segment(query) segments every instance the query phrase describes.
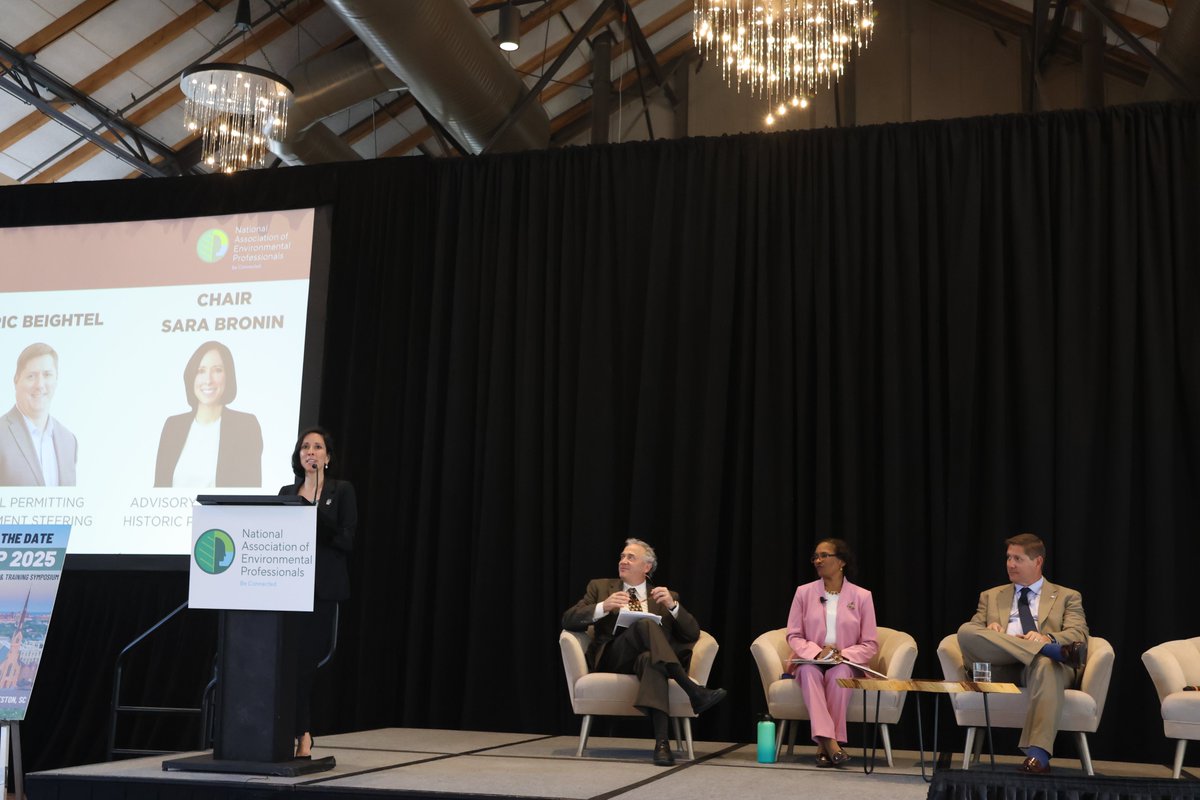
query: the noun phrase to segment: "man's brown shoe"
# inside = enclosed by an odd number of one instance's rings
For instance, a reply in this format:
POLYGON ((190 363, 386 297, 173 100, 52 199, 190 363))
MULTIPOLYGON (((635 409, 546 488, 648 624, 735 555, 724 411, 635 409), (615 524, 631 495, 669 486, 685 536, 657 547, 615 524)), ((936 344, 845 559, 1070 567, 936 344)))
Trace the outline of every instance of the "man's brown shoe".
POLYGON ((1042 764, 1036 757, 1028 756, 1017 769, 1021 772, 1031 774, 1048 774, 1052 771, 1048 764, 1042 764))
POLYGON ((1064 665, 1077 669, 1084 667, 1086 663, 1087 653, 1087 641, 1085 639, 1080 641, 1067 643, 1061 646, 1062 661, 1064 665))

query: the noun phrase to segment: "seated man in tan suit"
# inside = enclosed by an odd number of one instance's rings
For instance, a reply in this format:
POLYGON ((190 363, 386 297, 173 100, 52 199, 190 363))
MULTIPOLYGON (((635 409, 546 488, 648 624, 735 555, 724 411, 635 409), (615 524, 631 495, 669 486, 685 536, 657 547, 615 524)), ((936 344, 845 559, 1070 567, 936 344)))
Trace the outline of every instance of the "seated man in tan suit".
POLYGON ((1006 540, 1009 583, 982 592, 975 616, 959 628, 958 640, 968 673, 973 662, 991 663, 993 680, 1019 683, 1029 690, 1030 702, 1019 745, 1027 756, 1019 769, 1033 774, 1048 773, 1055 738, 1061 721, 1065 690, 1073 685, 1086 660, 1088 627, 1079 592, 1044 580, 1045 545, 1040 538, 1027 532, 1006 540))

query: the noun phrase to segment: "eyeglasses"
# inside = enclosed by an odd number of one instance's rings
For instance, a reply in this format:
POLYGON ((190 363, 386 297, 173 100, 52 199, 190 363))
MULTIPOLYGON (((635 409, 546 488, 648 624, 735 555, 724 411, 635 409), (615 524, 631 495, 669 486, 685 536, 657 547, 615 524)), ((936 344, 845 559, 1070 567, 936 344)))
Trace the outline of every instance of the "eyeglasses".
POLYGON ((826 559, 837 557, 835 553, 827 553, 817 552, 812 554, 810 561, 813 563, 819 563, 826 559))

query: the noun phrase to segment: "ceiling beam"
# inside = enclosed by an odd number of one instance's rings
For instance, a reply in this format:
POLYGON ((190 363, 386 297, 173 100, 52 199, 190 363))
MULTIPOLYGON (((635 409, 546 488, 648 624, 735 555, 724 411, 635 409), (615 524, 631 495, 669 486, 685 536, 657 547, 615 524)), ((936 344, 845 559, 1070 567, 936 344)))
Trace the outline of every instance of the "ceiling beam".
MULTIPOLYGON (((571 138, 587 129, 591 107, 590 98, 574 106, 551 120, 552 146, 563 145, 571 138)), ((660 67, 670 72, 669 65, 698 55, 690 32, 677 39, 671 44, 657 53, 656 58, 660 67)), ((615 83, 614 87, 622 92, 638 81, 641 72, 648 72, 648 66, 626 72, 615 83)), ((624 102, 634 102, 637 98, 631 93, 624 102)))
MULTIPOLYGON (((930 0, 933 4, 966 17, 974 19, 997 30, 1018 37, 1028 34, 1033 17, 1031 13, 1002 0, 930 0)), ((1149 65, 1135 54, 1117 47, 1107 47, 1105 54, 1105 69, 1106 73, 1140 86, 1144 83, 1149 72, 1149 65)), ((1066 30, 1057 44, 1056 54, 1077 63, 1081 58, 1081 35, 1075 30, 1066 30)))
MULTIPOLYGON (((684 0, 666 12, 643 27, 643 32, 647 38, 652 36, 693 10, 693 0, 684 0)), ((553 85, 546 88, 541 94, 540 98, 543 103, 585 80, 591 71, 590 64, 585 64, 562 78, 553 85)), ((629 50, 630 43, 627 38, 616 43, 611 51, 613 59, 629 50)))
POLYGON ((606 10, 615 0, 601 0, 596 9, 580 29, 575 32, 567 46, 559 55, 546 71, 544 70, 533 87, 524 93, 491 136, 481 152, 486 155, 512 126, 530 102, 536 101, 540 92, 564 64, 571 54, 598 25, 606 10))
POLYGON ((164 144, 149 136, 107 108, 88 97, 77 92, 71 86, 36 63, 33 56, 25 56, 0 42, 0 55, 15 65, 0 80, 0 89, 54 118, 64 127, 86 140, 142 171, 161 175, 172 174, 173 170, 165 170, 151 165, 145 152, 146 145, 161 155, 171 158, 175 153, 164 144), (42 96, 43 91, 57 97, 68 98, 75 109, 91 116, 96 122, 91 125, 63 112, 42 96), (108 134, 97 133, 105 128, 108 134))
MULTIPOLYGON (((675 6, 643 27, 643 33, 649 38, 692 11, 693 0, 683 0, 675 6)), ((433 130, 423 126, 379 156, 392 157, 404 156, 433 136, 433 130)), ((544 102, 583 80, 590 72, 590 64, 584 65, 558 80, 541 92, 539 99, 544 102)), ((517 67, 518 71, 528 75, 542 64, 546 58, 557 57, 566 47, 572 37, 565 37, 547 48, 545 54, 539 53, 517 67)), ((410 96, 404 96, 385 107, 392 115, 401 113, 414 105, 410 96)), ((369 134, 370 130, 369 121, 364 119, 343 134, 343 138, 352 143, 358 139, 349 137, 351 133, 369 134)), ((619 15, 614 9, 602 16, 595 27, 599 29, 619 20, 619 15)), ((613 57, 626 51, 631 44, 626 37, 613 46, 613 57)), ((631 6, 639 5, 645 0, 628 0, 631 6)))
POLYGON ((68 33, 112 4, 116 0, 86 0, 17 45, 15 49, 26 55, 33 55, 68 33))
MULTIPOLYGON (((199 3, 121 54, 74 85, 75 89, 84 94, 91 94, 193 28, 215 11, 205 3, 199 3)), ((6 150, 18 141, 51 121, 50 117, 40 112, 33 112, 0 132, 0 151, 6 150)), ((219 7, 229 4, 233 0, 209 0, 219 7)), ((55 107, 61 110, 69 109, 69 103, 55 102, 55 107)))

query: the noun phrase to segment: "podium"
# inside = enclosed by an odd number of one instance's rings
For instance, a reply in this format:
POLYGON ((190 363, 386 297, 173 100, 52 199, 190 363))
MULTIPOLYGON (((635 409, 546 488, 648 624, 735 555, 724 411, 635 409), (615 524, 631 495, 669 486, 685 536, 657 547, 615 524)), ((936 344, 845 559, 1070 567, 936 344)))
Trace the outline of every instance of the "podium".
POLYGON ((215 730, 213 754, 164 760, 163 770, 293 777, 332 769, 336 764, 334 757, 294 759, 295 702, 297 698, 298 612, 312 611, 315 564, 316 509, 296 496, 209 495, 197 498, 200 505, 194 510, 189 607, 219 609, 215 730))

